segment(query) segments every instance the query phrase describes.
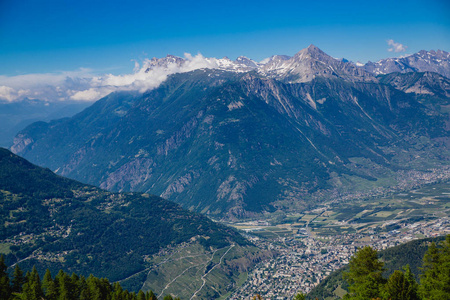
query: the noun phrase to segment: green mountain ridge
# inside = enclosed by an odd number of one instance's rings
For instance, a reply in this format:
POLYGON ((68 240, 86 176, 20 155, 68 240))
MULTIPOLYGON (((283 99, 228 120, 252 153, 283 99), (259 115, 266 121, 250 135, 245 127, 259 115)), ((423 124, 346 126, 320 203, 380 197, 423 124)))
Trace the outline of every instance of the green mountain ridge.
MULTIPOLYGON (((207 266, 214 267, 213 275, 221 278, 220 282, 212 280, 198 293, 199 297, 206 297, 228 292, 235 286, 240 274, 266 255, 250 244, 235 230, 216 223, 199 214, 184 210, 177 204, 149 194, 129 193, 112 193, 56 175, 49 170, 38 167, 0 147, 0 251, 5 254, 7 264, 11 267, 18 263, 22 269, 30 269, 34 264, 42 275, 47 267, 55 274, 59 269, 87 276, 91 273, 98 277, 106 277, 113 282, 118 281, 126 288, 136 291, 143 287, 157 259, 170 252, 174 255, 184 249, 189 249, 191 255, 198 256, 196 273, 191 275, 191 285, 182 289, 170 289, 174 295, 191 296, 202 284, 201 276, 205 274, 207 266)), ((159 284, 168 284, 174 279, 162 271, 160 266, 156 268, 162 273, 158 278, 159 284)), ((172 272, 181 272, 176 263, 169 261, 163 267, 172 272)), ((152 289, 153 280, 149 280, 145 286, 145 290, 152 289)))

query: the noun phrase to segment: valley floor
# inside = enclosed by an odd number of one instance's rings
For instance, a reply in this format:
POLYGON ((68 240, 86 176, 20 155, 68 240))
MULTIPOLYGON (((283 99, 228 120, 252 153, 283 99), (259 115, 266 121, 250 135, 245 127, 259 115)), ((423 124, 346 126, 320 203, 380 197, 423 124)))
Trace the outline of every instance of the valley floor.
POLYGON ((369 245, 379 250, 395 246, 415 239, 450 234, 450 183, 444 183, 425 187, 405 193, 390 196, 366 203, 361 202, 348 203, 330 207, 326 204, 314 210, 298 215, 287 216, 283 224, 271 225, 266 221, 258 221, 236 224, 235 227, 247 232, 247 237, 262 249, 276 250, 280 254, 272 260, 260 263, 248 276, 247 281, 229 299, 249 299, 258 293, 265 299, 292 299, 297 292, 307 293, 333 271, 338 269, 347 263, 358 247, 369 245))

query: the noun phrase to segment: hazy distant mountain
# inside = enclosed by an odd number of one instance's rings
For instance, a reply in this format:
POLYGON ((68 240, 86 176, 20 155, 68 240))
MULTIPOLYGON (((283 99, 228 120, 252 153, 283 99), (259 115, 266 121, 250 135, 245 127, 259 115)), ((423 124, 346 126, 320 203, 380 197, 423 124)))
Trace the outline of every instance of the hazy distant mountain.
POLYGON ((12 145, 14 136, 21 130, 30 124, 37 121, 49 121, 53 119, 59 119, 65 117, 70 117, 81 111, 92 104, 92 102, 77 102, 73 101, 59 102, 51 102, 36 100, 26 100, 15 102, 4 102, 0 101, 0 146, 4 147, 8 147, 12 145))
MULTIPOLYGON (((180 203, 187 208, 212 215, 231 218, 249 216, 267 211, 300 209, 316 201, 363 191, 379 191, 399 184, 406 185, 421 178, 432 180, 429 170, 448 166, 449 158, 448 98, 445 93, 446 78, 442 78, 442 84, 426 86, 430 93, 409 93, 406 82, 425 87, 426 79, 436 75, 420 75, 425 79, 413 81, 400 74, 397 79, 377 78, 351 64, 330 57, 313 45, 292 57, 272 57, 250 72, 204 69, 170 76, 159 88, 142 94, 127 92, 111 94, 70 119, 33 124, 16 136, 12 150, 39 164, 50 168, 60 174, 116 191, 149 191, 180 203)), ((242 58, 246 66, 253 64, 242 58)))
POLYGON ((417 53, 405 57, 397 58, 391 58, 383 59, 375 63, 369 62, 363 66, 365 70, 376 75, 381 74, 386 74, 396 72, 436 72, 450 79, 450 53, 445 51, 440 50, 434 51, 435 50, 428 51, 422 50, 417 53))

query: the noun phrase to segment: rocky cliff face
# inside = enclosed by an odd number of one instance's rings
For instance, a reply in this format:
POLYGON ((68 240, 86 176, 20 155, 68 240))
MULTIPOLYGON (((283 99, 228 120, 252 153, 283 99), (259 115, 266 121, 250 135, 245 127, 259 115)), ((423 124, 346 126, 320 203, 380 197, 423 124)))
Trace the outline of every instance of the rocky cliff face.
POLYGON ((424 94, 435 96, 442 98, 450 98, 450 79, 443 76, 437 73, 429 72, 410 72, 408 73, 393 73, 380 77, 380 82, 386 84, 393 86, 398 89, 407 93, 424 94))

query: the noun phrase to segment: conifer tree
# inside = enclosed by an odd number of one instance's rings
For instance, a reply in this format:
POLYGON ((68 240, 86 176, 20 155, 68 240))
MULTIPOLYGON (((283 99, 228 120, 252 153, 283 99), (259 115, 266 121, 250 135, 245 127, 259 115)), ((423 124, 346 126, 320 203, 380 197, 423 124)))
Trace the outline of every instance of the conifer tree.
POLYGON ((137 300, 146 300, 146 298, 144 292, 141 290, 140 289, 137 295, 137 300))
POLYGON ((383 266, 384 264, 380 261, 378 259, 377 251, 368 246, 358 250, 358 252, 350 259, 349 266, 349 271, 343 274, 349 285, 349 293, 345 295, 345 299, 364 300, 381 297, 381 288, 384 283, 384 279, 382 278, 383 266))
POLYGON ((32 272, 27 274, 26 278, 27 282, 23 285, 22 299, 25 300, 31 300, 42 299, 44 298, 44 294, 41 287, 41 283, 39 275, 35 267, 33 267, 32 272))
POLYGON ((302 293, 298 293, 294 296, 293 300, 304 300, 306 299, 304 294, 302 293))
POLYGON ((408 263, 403 269, 404 269, 404 272, 405 278, 408 283, 409 287, 409 291, 410 299, 420 299, 418 289, 418 284, 415 279, 410 267, 408 263))
POLYGON ((56 285, 52 277, 51 273, 49 269, 47 269, 42 281, 42 289, 45 295, 45 299, 48 300, 56 300, 58 295, 58 293, 56 285))
POLYGON ((146 299, 149 300, 158 300, 156 296, 153 292, 152 290, 151 290, 147 292, 146 295, 146 299))
POLYGON ((57 282, 58 290, 58 295, 59 293, 57 300, 73 300, 77 299, 76 295, 74 293, 74 289, 71 278, 65 273, 61 269, 55 278, 55 282, 57 282))
POLYGON ((4 260, 4 256, 2 254, 0 257, 0 299, 7 299, 10 297, 11 291, 9 279, 9 277, 6 271, 7 267, 4 260))
POLYGON ((435 243, 431 243, 428 250, 425 255, 423 260, 422 272, 419 289, 420 293, 423 298, 433 300, 450 300, 450 235, 447 235, 446 240, 440 245, 442 246, 438 248, 435 243))
POLYGON ((412 275, 408 264, 404 269, 405 273, 398 270, 395 270, 393 274, 392 273, 384 287, 384 298, 391 300, 419 300, 417 292, 417 284, 414 279, 412 275))
MULTIPOLYGON (((79 293, 80 300, 84 300, 83 297, 83 292, 87 291, 87 286, 86 279, 85 277, 81 275, 79 279, 78 286, 80 290, 79 293)), ((88 299, 90 298, 86 298, 84 299, 88 299)))
POLYGON ((70 278, 71 290, 71 292, 74 297, 74 298, 78 298, 78 296, 80 293, 80 279, 78 275, 74 273, 73 272, 70 278))
POLYGON ((14 293, 18 293, 22 292, 22 287, 25 282, 25 278, 23 272, 20 268, 18 264, 16 264, 15 267, 13 275, 12 284, 12 292, 14 293))
POLYGON ((98 279, 96 278, 91 274, 87 279, 86 281, 88 290, 89 290, 90 299, 95 300, 101 300, 102 298, 102 296, 99 284, 98 279))
POLYGON ((112 300, 122 300, 124 296, 124 292, 122 288, 118 282, 115 282, 113 285, 113 287, 112 300))

